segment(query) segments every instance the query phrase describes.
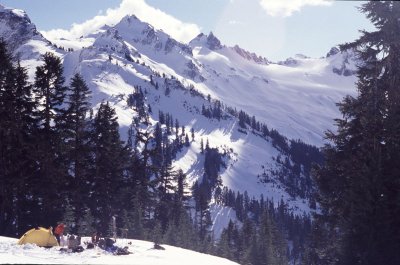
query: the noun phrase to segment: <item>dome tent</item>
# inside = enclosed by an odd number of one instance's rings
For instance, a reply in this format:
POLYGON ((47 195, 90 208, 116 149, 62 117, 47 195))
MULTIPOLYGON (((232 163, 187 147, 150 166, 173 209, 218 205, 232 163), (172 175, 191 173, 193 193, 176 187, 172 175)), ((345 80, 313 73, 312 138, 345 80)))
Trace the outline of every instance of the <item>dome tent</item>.
POLYGON ((36 244, 37 246, 44 247, 49 247, 58 246, 58 243, 56 238, 53 234, 52 229, 47 229, 42 227, 38 227, 32 229, 28 231, 22 236, 18 242, 19 245, 31 243, 29 244, 36 244))

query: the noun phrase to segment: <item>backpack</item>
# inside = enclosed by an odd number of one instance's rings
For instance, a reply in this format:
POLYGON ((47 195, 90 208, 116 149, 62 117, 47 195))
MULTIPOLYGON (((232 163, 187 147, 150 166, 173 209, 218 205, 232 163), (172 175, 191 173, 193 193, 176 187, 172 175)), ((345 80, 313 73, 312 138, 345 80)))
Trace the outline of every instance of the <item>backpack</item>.
POLYGON ((93 243, 88 243, 87 245, 87 249, 93 249, 95 247, 93 243))
POLYGON ((113 240, 110 238, 106 238, 105 241, 105 246, 108 247, 112 247, 114 244, 115 243, 114 240, 113 240))
POLYGON ((105 241, 104 239, 100 239, 98 243, 98 246, 102 249, 104 250, 106 248, 105 241))
POLYGON ((125 248, 118 248, 114 253, 114 255, 128 255, 132 253, 128 250, 128 247, 123 247, 125 248))
POLYGON ((78 246, 72 249, 73 254, 74 253, 79 253, 84 251, 84 248, 82 246, 78 246))

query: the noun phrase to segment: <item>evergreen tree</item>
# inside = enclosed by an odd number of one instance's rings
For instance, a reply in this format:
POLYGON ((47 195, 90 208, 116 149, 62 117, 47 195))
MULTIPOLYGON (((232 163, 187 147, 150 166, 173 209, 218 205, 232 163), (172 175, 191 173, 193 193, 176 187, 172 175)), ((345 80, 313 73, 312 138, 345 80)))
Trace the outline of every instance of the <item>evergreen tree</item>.
POLYGON ((38 170, 35 153, 37 140, 36 133, 38 129, 37 121, 34 117, 37 106, 33 99, 32 92, 32 86, 28 82, 28 77, 26 69, 22 67, 18 63, 14 71, 15 81, 14 87, 15 89, 14 116, 11 128, 14 133, 11 150, 8 154, 12 156, 12 160, 7 160, 13 164, 13 175, 16 181, 12 185, 12 189, 15 195, 13 208, 14 210, 14 226, 19 235, 31 224, 32 218, 30 206, 36 198, 32 189, 35 185, 34 180, 35 174, 38 170))
POLYGON ((91 192, 90 200, 92 213, 99 223, 100 232, 104 234, 108 231, 108 226, 112 216, 119 211, 118 203, 115 199, 115 194, 119 193, 120 186, 123 182, 123 176, 124 164, 127 159, 125 150, 120 139, 119 132, 119 127, 115 110, 111 108, 108 102, 102 102, 94 121, 93 141, 95 161, 94 166, 93 179, 91 184, 94 192, 91 192))
POLYGON ((177 175, 172 166, 164 163, 160 169, 159 173, 159 177, 157 180, 157 190, 158 188, 157 197, 158 200, 157 205, 155 212, 155 217, 157 221, 161 224, 162 231, 166 230, 169 220, 171 219, 169 215, 169 211, 172 207, 173 203, 173 199, 172 194, 174 193, 176 194, 174 183, 176 183, 176 177, 177 175))
POLYGON ((400 3, 395 1, 372 1, 363 5, 361 9, 378 29, 373 32, 362 32, 362 36, 354 42, 342 46, 342 49, 355 49, 362 63, 359 68, 357 85, 359 93, 356 98, 348 97, 339 105, 344 118, 337 121, 338 132, 326 134, 333 144, 325 147, 326 164, 317 172, 316 179, 319 189, 319 202, 323 211, 318 218, 330 239, 330 243, 321 247, 317 252, 327 256, 329 248, 337 248, 338 256, 331 259, 333 264, 400 264, 400 233, 397 228, 400 224, 400 206, 399 199, 400 183, 398 179, 400 168, 396 158, 400 151, 400 139, 399 135, 400 121, 399 117, 400 109, 399 73, 400 65, 400 29, 398 21, 398 15, 400 11, 400 3))
POLYGON ((280 235, 268 212, 264 211, 261 217, 259 232, 259 237, 258 241, 259 243, 258 248, 259 246, 258 252, 259 258, 263 263, 268 264, 280 265, 287 264, 286 255, 286 244, 283 244, 283 240, 280 235))
POLYGON ((37 189, 35 192, 41 202, 38 210, 42 213, 38 213, 39 222, 48 226, 57 222, 62 213, 62 202, 60 193, 65 187, 66 169, 61 160, 62 156, 61 128, 65 117, 65 110, 63 106, 67 90, 64 84, 63 70, 61 60, 52 53, 46 53, 43 57, 44 64, 36 68, 34 90, 38 104, 37 116, 40 126, 40 130, 37 135, 39 143, 37 150, 38 162, 40 170, 37 175, 36 184, 37 189))
POLYGON ((225 228, 221 234, 221 235, 220 239, 218 243, 218 255, 222 257, 224 257, 231 260, 235 260, 233 252, 234 252, 233 240, 232 238, 233 224, 231 220, 230 220, 226 229, 225 228))
POLYGON ((145 233, 144 223, 142 211, 142 208, 140 204, 138 196, 136 196, 133 202, 133 210, 129 215, 129 223, 126 223, 129 235, 130 235, 134 238, 139 239, 144 239, 145 233))
POLYGON ((12 144, 12 133, 10 130, 12 115, 12 111, 10 114, 10 109, 13 98, 13 82, 12 74, 13 68, 11 55, 7 49, 5 42, 1 41, 0 44, 0 59, 2 63, 0 65, 0 140, 0 209, 0 230, 2 234, 13 234, 12 223, 12 203, 14 195, 12 191, 12 185, 17 180, 12 175, 12 165, 9 161, 8 153, 12 144))
POLYGON ((65 158, 70 174, 69 181, 69 195, 72 203, 75 207, 78 214, 81 212, 87 199, 89 188, 88 184, 90 180, 89 176, 91 168, 93 164, 92 153, 90 139, 90 122, 87 117, 90 109, 90 105, 89 101, 90 95, 90 91, 85 82, 79 74, 75 74, 71 80, 70 89, 70 93, 68 96, 67 105, 66 120, 64 125, 65 133, 65 158))
POLYGON ((66 96, 67 89, 64 85, 65 80, 63 76, 63 71, 61 59, 51 53, 46 53, 43 57, 44 65, 37 67, 35 75, 35 85, 36 99, 40 104, 39 117, 42 123, 43 129, 43 133, 48 134, 56 129, 51 123, 54 122, 59 122, 65 111, 63 107, 64 100, 66 96))
POLYGON ((185 146, 188 147, 190 146, 190 143, 189 138, 187 134, 185 134, 185 146))
POLYGON ((209 209, 209 201, 211 197, 209 185, 204 180, 200 184, 196 181, 192 188, 193 196, 195 203, 195 207, 196 213, 195 222, 197 223, 198 227, 200 240, 202 241, 206 240, 206 239, 209 234, 209 229, 211 225, 211 217, 209 209))
POLYGON ((38 128, 33 116, 36 106, 32 99, 32 86, 28 84, 26 70, 19 65, 19 63, 15 66, 12 61, 12 56, 8 51, 5 42, 0 41, 0 61, 2 62, 0 68, 0 233, 4 235, 14 236, 21 233, 32 221, 33 218, 28 215, 29 208, 36 198, 33 193, 31 182, 37 169, 36 162, 33 154, 35 153, 35 132, 38 128), (31 195, 27 200, 27 194, 31 195))
POLYGON ((195 137, 194 130, 195 129, 191 128, 191 135, 192 141, 195 141, 195 137))

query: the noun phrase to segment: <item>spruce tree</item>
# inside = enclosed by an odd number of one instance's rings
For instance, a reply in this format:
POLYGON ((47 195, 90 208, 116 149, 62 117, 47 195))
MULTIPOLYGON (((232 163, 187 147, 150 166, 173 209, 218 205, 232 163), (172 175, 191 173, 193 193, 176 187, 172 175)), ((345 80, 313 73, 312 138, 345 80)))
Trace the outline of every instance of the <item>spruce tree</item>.
POLYGON ((58 221, 62 213, 62 207, 61 194, 65 187, 66 169, 62 161, 62 152, 61 129, 65 116, 64 101, 67 89, 64 84, 63 70, 61 60, 52 53, 46 53, 43 57, 44 64, 36 68, 34 91, 36 96, 36 100, 39 104, 37 113, 37 117, 40 127, 40 129, 37 135, 39 142, 37 150, 38 162, 40 169, 37 175, 36 182, 37 190, 35 191, 41 201, 39 205, 40 217, 38 221, 44 224, 51 225, 58 221))
POLYGON ((65 154, 64 158, 70 173, 68 181, 69 186, 68 189, 71 202, 75 207, 78 214, 82 212, 83 206, 87 198, 89 192, 89 188, 88 184, 90 180, 89 174, 93 164, 91 143, 90 140, 90 121, 87 116, 90 109, 90 105, 89 101, 90 97, 90 91, 84 80, 79 74, 75 74, 71 80, 70 87, 70 93, 66 101, 67 105, 66 117, 64 129, 65 154))
MULTIPOLYGON (((24 176, 19 173, 27 168, 19 168, 25 166, 24 161, 21 156, 26 149, 24 146, 26 140, 25 123, 24 117, 26 114, 24 107, 26 100, 24 91, 26 87, 26 75, 21 78, 17 77, 18 73, 12 61, 13 59, 8 50, 5 42, 0 41, 0 61, 2 62, 0 68, 0 228, 0 233, 7 235, 15 235, 16 231, 13 222, 19 223, 19 218, 15 204, 17 201, 17 193, 23 186, 24 176)), ((21 69, 20 73, 24 74, 24 70, 21 69)))
POLYGON ((37 170, 37 164, 34 156, 35 150, 37 125, 33 117, 36 109, 36 105, 32 98, 32 86, 28 83, 28 79, 26 71, 19 63, 13 63, 13 59, 8 50, 5 42, 0 41, 0 61, 2 62, 0 68, 0 234, 14 236, 19 234, 31 225, 36 216, 28 213, 33 204, 37 205, 35 193, 33 192, 34 184, 32 180, 37 170))
POLYGON ((12 206, 14 210, 14 226, 18 234, 25 230, 32 222, 32 217, 30 205, 35 199, 35 195, 31 188, 36 184, 33 181, 35 174, 38 170, 35 156, 37 139, 36 134, 38 127, 37 122, 34 117, 37 105, 32 98, 32 85, 28 83, 28 79, 27 70, 19 65, 19 61, 15 68, 14 75, 15 79, 14 84, 14 108, 11 110, 14 112, 12 124, 13 138, 11 150, 14 150, 8 153, 12 158, 13 170, 12 176, 15 181, 12 187, 14 194, 14 202, 12 206), (26 196, 28 194, 33 196, 26 196))
POLYGON ((119 136, 119 127, 115 110, 107 103, 102 102, 94 120, 93 131, 93 144, 95 161, 93 174, 91 195, 89 199, 91 207, 92 213, 99 223, 100 232, 104 234, 108 231, 108 225, 112 216, 120 211, 120 203, 115 199, 115 195, 119 193, 123 180, 124 163, 127 159, 126 153, 119 136))
POLYGON ((8 51, 4 42, 0 42, 0 58, 1 62, 0 69, 0 144, 0 219, 1 234, 9 234, 12 230, 11 225, 12 221, 10 217, 12 217, 12 206, 13 197, 11 188, 14 181, 10 181, 11 175, 11 170, 13 165, 9 164, 8 151, 9 153, 11 142, 11 134, 10 129, 12 114, 9 112, 11 103, 13 98, 12 91, 12 76, 13 66, 11 60, 11 55, 8 51))
POLYGON ((376 27, 376 31, 372 32, 363 31, 361 37, 353 43, 343 45, 341 49, 354 49, 361 61, 358 72, 358 96, 354 98, 349 96, 339 106, 344 118, 337 121, 338 133, 329 132, 327 136, 332 144, 325 147, 326 164, 316 173, 316 180, 319 190, 319 202, 322 208, 322 214, 316 217, 331 240, 328 244, 323 244, 318 251, 321 255, 328 255, 329 249, 336 248, 337 256, 331 258, 333 264, 400 264, 400 233, 398 229, 400 222, 400 205, 399 201, 400 183, 398 179, 400 168, 396 158, 400 152, 399 118, 400 86, 400 28, 398 18, 400 11, 400 3, 395 1, 372 1, 363 5, 361 9, 376 27))

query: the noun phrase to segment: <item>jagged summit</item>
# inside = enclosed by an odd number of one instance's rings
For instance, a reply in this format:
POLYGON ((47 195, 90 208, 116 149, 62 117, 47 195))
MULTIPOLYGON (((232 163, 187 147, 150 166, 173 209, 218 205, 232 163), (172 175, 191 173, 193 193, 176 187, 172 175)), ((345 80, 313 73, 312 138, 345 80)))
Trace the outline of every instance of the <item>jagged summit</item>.
POLYGON ((132 40, 133 44, 150 47, 158 52, 164 52, 166 55, 174 50, 180 53, 191 55, 192 51, 188 45, 178 42, 169 35, 161 30, 155 28, 151 25, 147 23, 142 21, 136 16, 132 14, 124 17, 120 22, 116 24, 113 28, 117 30, 119 35, 126 41, 131 42, 132 40))
POLYGON ((189 44, 191 47, 200 46, 206 47, 211 50, 218 50, 222 48, 223 46, 220 41, 213 33, 214 32, 210 32, 209 35, 204 35, 206 34, 201 33, 197 36, 191 41, 190 40, 189 44))
POLYGON ((189 45, 193 47, 196 46, 200 46, 198 45, 204 44, 206 43, 207 35, 203 34, 205 33, 201 33, 199 34, 193 39, 189 42, 189 45))
POLYGON ((235 45, 232 49, 241 56, 246 59, 252 61, 256 62, 258 64, 269 64, 270 62, 264 57, 258 55, 253 52, 250 52, 244 49, 237 45, 235 45))
POLYGON ((6 7, 5 6, 0 4, 0 12, 10 12, 18 16, 23 17, 28 17, 25 11, 19 9, 15 9, 6 7))
POLYGON ((41 34, 37 30, 35 25, 31 21, 27 14, 23 10, 8 8, 0 4, 0 36, 8 43, 10 48, 14 50, 19 46, 24 43, 28 40, 36 37, 42 38, 41 34))
POLYGON ((129 22, 132 20, 136 20, 140 21, 138 17, 137 16, 133 14, 130 14, 125 16, 120 20, 123 21, 125 20, 129 22))
POLYGON ((211 31, 207 38, 207 44, 210 49, 213 50, 221 49, 222 47, 220 40, 216 37, 214 35, 211 31))

